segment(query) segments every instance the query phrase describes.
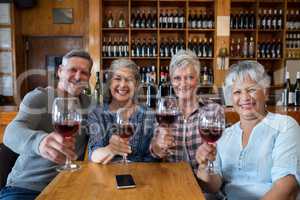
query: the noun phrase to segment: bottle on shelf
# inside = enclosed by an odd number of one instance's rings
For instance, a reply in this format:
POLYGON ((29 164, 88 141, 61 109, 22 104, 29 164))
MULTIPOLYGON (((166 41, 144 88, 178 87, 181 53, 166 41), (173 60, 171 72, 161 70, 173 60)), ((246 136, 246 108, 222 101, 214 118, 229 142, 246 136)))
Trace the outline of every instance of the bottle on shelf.
POLYGON ((100 71, 96 72, 96 82, 93 94, 94 99, 97 104, 101 106, 103 103, 103 93, 100 77, 100 72, 98 72, 100 71))
POLYGON ((290 82, 290 77, 289 72, 286 72, 286 78, 284 87, 283 98, 283 104, 284 106, 288 106, 293 104, 293 100, 294 98, 293 96, 294 94, 292 90, 292 86, 290 82))
POLYGON ((114 28, 114 20, 111 9, 109 12, 109 15, 107 19, 107 23, 106 23, 108 28, 114 28))
POLYGON ((248 56, 248 44, 247 37, 244 37, 243 48, 242 53, 242 57, 247 58, 248 56))
POLYGON ((230 52, 230 56, 232 57, 236 57, 236 47, 234 38, 231 39, 230 52))
POLYGON ((140 12, 141 11, 137 10, 137 14, 136 15, 134 28, 142 28, 140 27, 141 23, 141 17, 140 12))
POLYGON ((251 35, 250 39, 248 52, 248 56, 251 58, 254 58, 255 49, 255 45, 253 37, 251 35))
POLYGON ((297 77, 295 85, 294 89, 295 87, 295 89, 294 92, 295 92, 294 96, 295 95, 294 105, 296 106, 300 106, 300 73, 298 70, 297 75, 297 77))
POLYGON ((125 28, 126 27, 126 23, 124 15, 122 11, 121 10, 118 22, 118 27, 121 28, 125 28))
POLYGON ((184 11, 180 10, 179 13, 179 18, 178 16, 179 21, 178 28, 184 28, 185 26, 185 20, 184 11))

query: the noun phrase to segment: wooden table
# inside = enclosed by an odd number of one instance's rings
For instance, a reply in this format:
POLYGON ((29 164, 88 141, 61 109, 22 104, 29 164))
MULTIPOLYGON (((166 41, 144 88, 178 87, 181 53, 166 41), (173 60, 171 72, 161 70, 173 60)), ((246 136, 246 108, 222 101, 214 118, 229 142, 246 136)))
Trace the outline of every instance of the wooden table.
POLYGON ((123 200, 159 200, 163 199, 170 200, 203 200, 205 199, 200 187, 199 187, 190 167, 187 163, 181 162, 179 163, 131 163, 126 166, 119 164, 102 165, 90 163, 81 163, 81 169, 74 172, 62 172, 44 189, 37 199, 70 199, 74 200, 79 199, 123 200), (116 189, 115 175, 127 173, 132 175, 136 183, 137 188, 120 190, 116 189))

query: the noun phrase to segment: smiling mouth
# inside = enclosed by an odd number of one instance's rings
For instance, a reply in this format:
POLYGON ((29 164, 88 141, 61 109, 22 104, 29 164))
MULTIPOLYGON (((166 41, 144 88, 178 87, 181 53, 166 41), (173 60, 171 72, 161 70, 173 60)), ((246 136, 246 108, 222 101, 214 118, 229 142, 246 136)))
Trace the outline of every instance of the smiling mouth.
POLYGON ((256 104, 252 103, 244 103, 246 104, 241 104, 239 105, 241 109, 249 110, 250 109, 254 108, 254 105, 256 104))
POLYGON ((130 92, 127 90, 116 90, 116 93, 122 96, 124 96, 128 94, 130 92))

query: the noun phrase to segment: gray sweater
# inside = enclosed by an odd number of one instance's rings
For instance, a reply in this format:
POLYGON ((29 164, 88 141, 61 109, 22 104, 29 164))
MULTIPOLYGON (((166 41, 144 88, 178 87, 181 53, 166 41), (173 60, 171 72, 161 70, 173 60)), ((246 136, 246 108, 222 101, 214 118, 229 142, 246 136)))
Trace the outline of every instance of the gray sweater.
MULTIPOLYGON (((20 105, 19 111, 16 117, 6 128, 4 138, 4 143, 14 151, 19 154, 19 156, 7 180, 7 186, 12 186, 24 188, 37 191, 42 191, 52 180, 58 173, 56 170, 57 164, 41 157, 39 150, 39 144, 43 138, 53 131, 53 128, 51 114, 53 100, 56 96, 55 89, 47 87, 49 88, 38 88, 28 93, 24 98, 20 105)), ((84 154, 85 147, 87 142, 87 132, 84 126, 81 126, 81 129, 76 139, 76 151, 78 156, 82 158, 84 154)), ((82 107, 88 108, 84 111, 88 112, 89 100, 86 96, 81 96, 79 97, 82 107)), ((84 119, 86 118, 84 113, 83 118, 84 119)))

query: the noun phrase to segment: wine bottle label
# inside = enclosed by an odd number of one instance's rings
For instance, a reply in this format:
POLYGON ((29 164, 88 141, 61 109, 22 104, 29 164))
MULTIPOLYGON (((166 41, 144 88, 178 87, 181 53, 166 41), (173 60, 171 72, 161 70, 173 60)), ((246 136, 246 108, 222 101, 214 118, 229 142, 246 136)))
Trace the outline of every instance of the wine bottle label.
POLYGON ((293 104, 294 102, 294 94, 296 93, 292 92, 289 92, 289 93, 288 97, 289 95, 288 100, 288 104, 293 104))

